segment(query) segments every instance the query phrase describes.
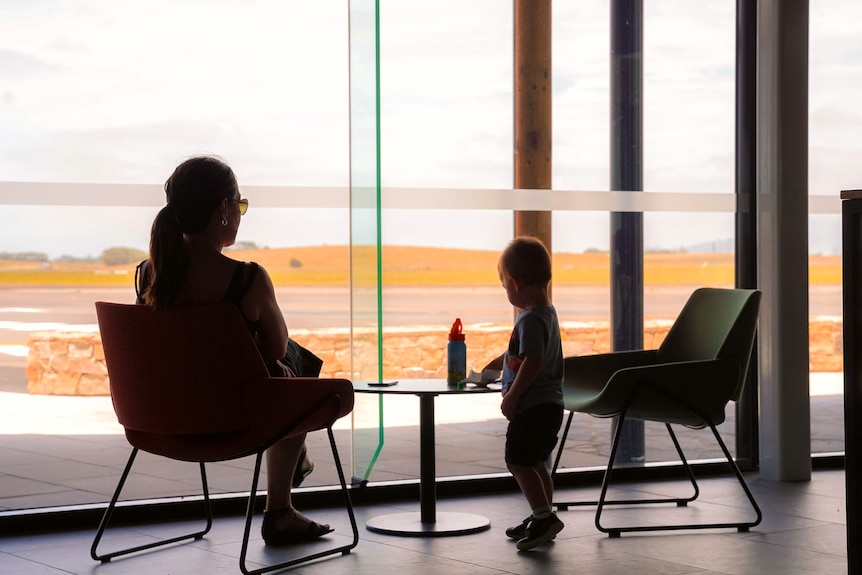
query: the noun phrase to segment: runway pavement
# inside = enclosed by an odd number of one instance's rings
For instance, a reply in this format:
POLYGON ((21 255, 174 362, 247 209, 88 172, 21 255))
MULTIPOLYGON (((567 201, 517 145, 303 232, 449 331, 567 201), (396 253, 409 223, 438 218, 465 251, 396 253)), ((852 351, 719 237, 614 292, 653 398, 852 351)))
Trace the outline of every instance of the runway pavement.
MULTIPOLYGON (((94 330, 96 322, 94 303, 98 301, 133 302, 134 296, 132 288, 68 287, 6 287, 0 288, 0 346, 20 346, 26 344, 28 332, 43 330, 94 330)), ((490 323, 507 324, 512 322, 512 308, 506 300, 504 291, 496 286, 419 288, 405 287, 385 288, 383 295, 383 326, 431 325, 449 327, 456 316, 466 324, 490 323)), ((290 329, 317 329, 349 326, 351 303, 348 289, 333 287, 277 287, 276 294, 290 329)), ((562 286, 554 288, 553 297, 561 321, 585 321, 608 320, 610 316, 610 294, 608 286, 562 286)), ((644 297, 644 314, 646 319, 674 319, 695 286, 646 286, 644 297)), ((810 297, 810 316, 841 316, 841 285, 812 285, 810 297)), ((0 354, 14 355, 23 351, 19 348, 0 347, 0 354)))

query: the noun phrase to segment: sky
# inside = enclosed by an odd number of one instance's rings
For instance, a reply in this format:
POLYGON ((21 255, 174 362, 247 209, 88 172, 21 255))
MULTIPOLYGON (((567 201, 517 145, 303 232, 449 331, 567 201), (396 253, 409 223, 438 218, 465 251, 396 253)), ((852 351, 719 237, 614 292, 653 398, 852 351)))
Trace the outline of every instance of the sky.
MULTIPOLYGON (((237 239, 268 247, 348 243, 350 236, 347 190, 353 162, 355 178, 374 168, 374 147, 367 128, 373 104, 362 99, 370 53, 355 51, 352 147, 347 1, 343 0, 150 0, 142 3, 129 0, 0 0, 0 252, 41 251, 51 255, 95 256, 110 245, 145 248, 158 201, 147 207, 33 206, 3 195, 16 182, 152 185, 156 193, 176 164, 192 154, 217 153, 232 165, 252 204, 237 239), (255 186, 322 186, 344 188, 343 207, 255 208, 255 186)), ((513 181, 512 3, 499 0, 381 0, 381 175, 383 187, 508 189, 513 181)), ((644 186, 647 191, 733 193, 734 1, 644 0, 644 186)), ((559 190, 607 190, 609 186, 609 1, 553 1, 553 188, 559 190)), ((810 85, 810 193, 837 196, 840 190, 862 187, 862 114, 852 95, 862 93, 862 50, 854 24, 862 20, 862 4, 856 0, 811 0, 810 85)), ((382 240, 393 244, 500 249, 512 235, 512 212, 451 209, 427 199, 418 210, 383 210, 382 240)), ((733 237, 732 215, 651 213, 645 215, 645 247, 666 250, 733 237)), ((554 250, 608 249, 608 215, 597 212, 554 214, 554 250)), ((811 217, 811 252, 837 253, 840 248, 838 215, 811 217)), ((85 191, 69 203, 89 204, 85 191)))

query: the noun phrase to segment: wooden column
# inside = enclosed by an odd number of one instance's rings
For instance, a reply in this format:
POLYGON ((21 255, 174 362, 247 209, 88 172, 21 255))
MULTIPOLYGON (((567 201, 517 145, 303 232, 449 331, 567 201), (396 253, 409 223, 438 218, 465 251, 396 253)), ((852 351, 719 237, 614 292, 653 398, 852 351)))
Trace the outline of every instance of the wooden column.
MULTIPOLYGON (((514 155, 514 188, 519 189, 551 189, 552 175, 552 129, 551 0, 514 0, 514 155)), ((551 211, 516 211, 514 217, 514 235, 531 235, 540 239, 551 252, 551 211)))

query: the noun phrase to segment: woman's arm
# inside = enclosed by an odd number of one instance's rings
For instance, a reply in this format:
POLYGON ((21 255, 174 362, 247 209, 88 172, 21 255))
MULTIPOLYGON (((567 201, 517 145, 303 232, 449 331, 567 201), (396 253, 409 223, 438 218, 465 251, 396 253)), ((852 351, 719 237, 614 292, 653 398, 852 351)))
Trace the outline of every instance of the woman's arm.
POLYGON ((144 294, 150 282, 150 269, 149 260, 144 260, 138 264, 135 271, 135 280, 136 304, 144 304, 144 294))
POLYGON ((265 362, 283 358, 286 351, 288 339, 288 330, 282 313, 277 303, 271 278, 263 267, 260 266, 253 282, 241 304, 243 315, 258 324, 258 338, 259 350, 265 362))

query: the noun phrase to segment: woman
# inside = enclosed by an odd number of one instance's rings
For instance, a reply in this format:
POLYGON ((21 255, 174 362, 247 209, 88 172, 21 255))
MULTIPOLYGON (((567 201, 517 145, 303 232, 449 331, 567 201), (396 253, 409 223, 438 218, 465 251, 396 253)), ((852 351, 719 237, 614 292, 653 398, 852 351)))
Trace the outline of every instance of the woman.
MULTIPOLYGON (((136 281, 139 302, 161 309, 177 305, 229 302, 238 307, 254 337, 263 359, 272 367, 285 355, 288 343, 288 330, 277 302, 271 280, 265 269, 255 263, 238 262, 222 254, 222 249, 234 243, 242 215, 247 211, 248 201, 241 198, 234 173, 226 163, 215 157, 201 156, 188 159, 178 166, 164 185, 168 203, 157 215, 152 225, 150 245, 150 258, 139 266, 136 281)), ((304 436, 285 438, 267 450, 267 499, 262 529, 263 537, 267 545, 280 545, 317 538, 332 531, 329 525, 316 523, 291 506, 291 486, 297 486, 313 467, 305 452, 304 436)))

